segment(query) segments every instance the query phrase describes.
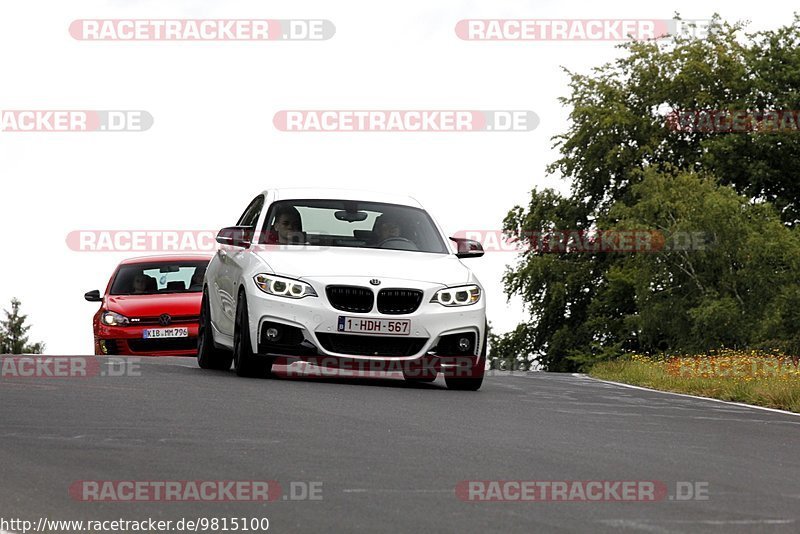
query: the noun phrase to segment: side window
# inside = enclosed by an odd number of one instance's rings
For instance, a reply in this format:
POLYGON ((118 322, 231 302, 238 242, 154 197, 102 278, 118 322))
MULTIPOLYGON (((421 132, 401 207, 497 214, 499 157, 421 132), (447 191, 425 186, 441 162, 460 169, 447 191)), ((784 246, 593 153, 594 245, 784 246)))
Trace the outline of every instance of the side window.
POLYGON ((259 217, 264 204, 264 196, 259 194, 250 204, 237 222, 236 226, 246 226, 255 229, 259 217))

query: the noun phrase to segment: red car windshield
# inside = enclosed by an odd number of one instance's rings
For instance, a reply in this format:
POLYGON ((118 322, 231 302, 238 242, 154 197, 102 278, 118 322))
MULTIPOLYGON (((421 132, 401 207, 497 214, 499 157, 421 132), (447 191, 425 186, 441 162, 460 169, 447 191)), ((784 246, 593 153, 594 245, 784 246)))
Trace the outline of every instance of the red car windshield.
POLYGON ((115 276, 110 291, 110 295, 151 295, 175 293, 201 292, 208 261, 181 261, 177 262, 143 263, 121 265, 115 276))

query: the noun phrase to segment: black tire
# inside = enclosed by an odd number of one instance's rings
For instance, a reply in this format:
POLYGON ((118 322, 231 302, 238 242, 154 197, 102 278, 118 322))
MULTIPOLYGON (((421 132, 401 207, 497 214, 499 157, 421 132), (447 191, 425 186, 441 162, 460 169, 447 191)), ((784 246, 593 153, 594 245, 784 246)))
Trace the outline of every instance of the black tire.
POLYGON ((487 349, 488 328, 485 329, 486 334, 484 338, 480 356, 466 377, 458 376, 458 373, 454 376, 446 371, 445 375, 445 381, 448 389, 466 391, 477 391, 482 385, 485 372, 487 349))
POLYGON ((253 353, 249 327, 249 318, 246 300, 245 292, 241 289, 237 302, 236 315, 234 329, 234 342, 233 361, 237 376, 243 377, 262 378, 271 374, 273 359, 265 356, 259 356, 253 353))
POLYGON ((199 367, 203 369, 220 370, 228 370, 231 366, 233 355, 228 351, 215 347, 213 339, 213 334, 211 328, 211 320, 210 307, 207 292, 204 288, 202 297, 200 314, 198 322, 198 344, 197 359, 199 367))

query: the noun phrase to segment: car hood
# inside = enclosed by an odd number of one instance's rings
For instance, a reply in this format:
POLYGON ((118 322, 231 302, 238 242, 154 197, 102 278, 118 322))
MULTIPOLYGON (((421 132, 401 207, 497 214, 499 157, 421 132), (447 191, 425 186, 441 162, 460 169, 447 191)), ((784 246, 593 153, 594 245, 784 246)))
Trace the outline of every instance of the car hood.
POLYGON ((199 315, 202 293, 197 292, 193 293, 178 293, 159 295, 107 295, 106 300, 106 309, 116 312, 129 317, 147 317, 158 316, 165 313, 175 316, 199 315))
POLYGON ((265 250, 257 253, 274 274, 295 278, 364 277, 387 278, 435 283, 449 286, 468 283, 473 280, 470 270, 454 255, 404 251, 348 248, 333 248, 317 249, 307 248, 294 250, 288 247, 283 249, 265 250))

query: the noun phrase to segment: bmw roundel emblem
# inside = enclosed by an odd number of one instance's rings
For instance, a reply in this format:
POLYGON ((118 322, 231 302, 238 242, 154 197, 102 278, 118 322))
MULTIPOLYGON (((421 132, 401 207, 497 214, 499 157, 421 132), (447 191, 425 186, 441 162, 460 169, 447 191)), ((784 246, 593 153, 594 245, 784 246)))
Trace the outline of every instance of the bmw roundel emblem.
POLYGON ((381 284, 381 282, 379 279, 375 279, 375 278, 370 280, 370 284, 374 286, 377 286, 381 284))

